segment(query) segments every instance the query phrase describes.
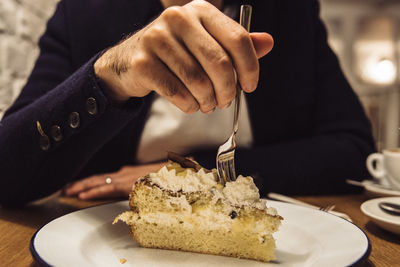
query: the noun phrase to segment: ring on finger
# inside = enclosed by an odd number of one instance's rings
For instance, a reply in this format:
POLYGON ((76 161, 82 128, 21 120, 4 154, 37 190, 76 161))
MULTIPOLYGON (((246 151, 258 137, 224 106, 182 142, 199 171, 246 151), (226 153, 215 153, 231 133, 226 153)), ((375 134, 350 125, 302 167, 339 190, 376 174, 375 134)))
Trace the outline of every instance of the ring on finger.
POLYGON ((112 182, 112 178, 110 177, 106 177, 105 182, 107 184, 111 184, 112 182))

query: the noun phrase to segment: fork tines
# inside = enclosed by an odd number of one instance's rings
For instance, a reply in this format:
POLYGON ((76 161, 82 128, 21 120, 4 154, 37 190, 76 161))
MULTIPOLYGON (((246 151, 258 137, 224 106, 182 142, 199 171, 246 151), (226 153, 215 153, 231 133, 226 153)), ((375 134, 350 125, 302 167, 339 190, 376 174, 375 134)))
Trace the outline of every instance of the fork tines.
POLYGON ((232 150, 232 151, 219 155, 217 164, 218 168, 219 177, 222 184, 225 185, 226 182, 235 181, 236 179, 235 167, 234 160, 234 156, 235 150, 232 150))

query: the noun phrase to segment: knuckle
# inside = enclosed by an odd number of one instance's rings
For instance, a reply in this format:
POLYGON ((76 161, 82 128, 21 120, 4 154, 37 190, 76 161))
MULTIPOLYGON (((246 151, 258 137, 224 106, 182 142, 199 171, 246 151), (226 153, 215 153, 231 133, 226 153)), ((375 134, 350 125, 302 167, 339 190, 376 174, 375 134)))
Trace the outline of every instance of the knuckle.
POLYGON ((172 25, 175 25, 187 22, 188 16, 186 9, 180 6, 171 6, 173 7, 168 7, 162 14, 162 19, 166 22, 172 25))
POLYGON ((211 86, 211 82, 209 78, 203 71, 196 67, 182 67, 181 71, 183 75, 188 82, 190 84, 198 88, 210 88, 211 86))
POLYGON ((210 64, 217 68, 221 68, 221 66, 224 70, 228 70, 228 68, 230 68, 229 72, 230 70, 231 72, 233 67, 231 58, 228 55, 224 50, 224 49, 219 46, 215 46, 211 47, 203 45, 204 46, 200 46, 200 51, 201 53, 210 64))
POLYGON ((240 48, 243 47, 249 47, 252 43, 249 33, 242 27, 240 25, 237 29, 232 32, 232 42, 235 46, 236 47, 240 48))
POLYGON ((231 72, 233 68, 232 62, 230 58, 227 54, 223 53, 225 54, 219 55, 221 56, 216 57, 214 63, 216 67, 222 71, 224 71, 231 72))
POLYGON ((144 44, 149 45, 154 45, 158 43, 160 41, 162 41, 166 34, 166 30, 160 25, 158 24, 156 24, 146 30, 143 34, 141 38, 144 44))
POLYGON ((163 86, 161 90, 162 90, 162 94, 166 96, 167 97, 173 97, 178 94, 179 90, 176 86, 166 85, 168 86, 163 86))
POLYGON ((147 70, 148 67, 150 63, 150 60, 146 54, 147 53, 136 53, 134 57, 131 62, 133 69, 142 70, 147 70))
POLYGON ((206 1, 198 0, 193 0, 191 3, 192 6, 198 8, 207 9, 211 7, 209 6, 215 7, 206 1))
POLYGON ((164 32, 157 37, 153 39, 155 41, 154 46, 161 52, 159 53, 172 54, 176 54, 175 51, 174 46, 170 44, 169 38, 164 32))
POLYGON ((164 77, 159 79, 158 84, 160 89, 160 94, 166 97, 172 98, 178 94, 184 89, 180 88, 183 87, 177 82, 172 81, 174 80, 170 80, 166 77, 164 77))

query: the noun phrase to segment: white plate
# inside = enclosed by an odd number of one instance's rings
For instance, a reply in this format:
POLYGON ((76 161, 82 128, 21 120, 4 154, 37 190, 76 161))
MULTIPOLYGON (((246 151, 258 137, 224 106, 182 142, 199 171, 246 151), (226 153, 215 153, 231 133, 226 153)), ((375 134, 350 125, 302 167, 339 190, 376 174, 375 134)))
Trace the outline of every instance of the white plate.
POLYGON ((370 250, 369 240, 363 231, 353 224, 345 220, 322 211, 270 200, 267 205, 277 208, 279 214, 284 217, 281 228, 275 235, 277 242, 276 256, 277 260, 269 264, 255 261, 219 256, 155 249, 142 248, 130 237, 128 228, 124 223, 111 224, 115 216, 128 209, 128 201, 118 202, 90 208, 71 213, 56 219, 39 229, 32 238, 30 247, 32 255, 41 265, 64 266, 176 266, 272 266, 345 266, 361 262, 368 257, 370 250), (128 261, 124 264, 119 263, 122 258, 128 261))
POLYGON ((400 204, 400 197, 386 197, 382 198, 377 198, 369 200, 365 202, 361 205, 361 211, 367 216, 375 223, 381 227, 393 233, 400 234, 400 216, 392 215, 387 213, 382 210, 378 207, 379 202, 390 202, 400 204))

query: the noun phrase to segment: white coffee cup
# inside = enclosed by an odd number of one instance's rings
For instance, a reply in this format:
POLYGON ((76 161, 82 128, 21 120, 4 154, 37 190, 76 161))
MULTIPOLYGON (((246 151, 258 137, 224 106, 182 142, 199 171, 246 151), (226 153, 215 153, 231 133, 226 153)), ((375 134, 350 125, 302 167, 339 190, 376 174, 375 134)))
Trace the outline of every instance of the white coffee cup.
POLYGON ((400 190, 400 148, 396 148, 392 149, 384 149, 382 153, 374 153, 368 156, 366 164, 368 169, 372 176, 379 180, 383 182, 387 181, 393 189, 400 190))

